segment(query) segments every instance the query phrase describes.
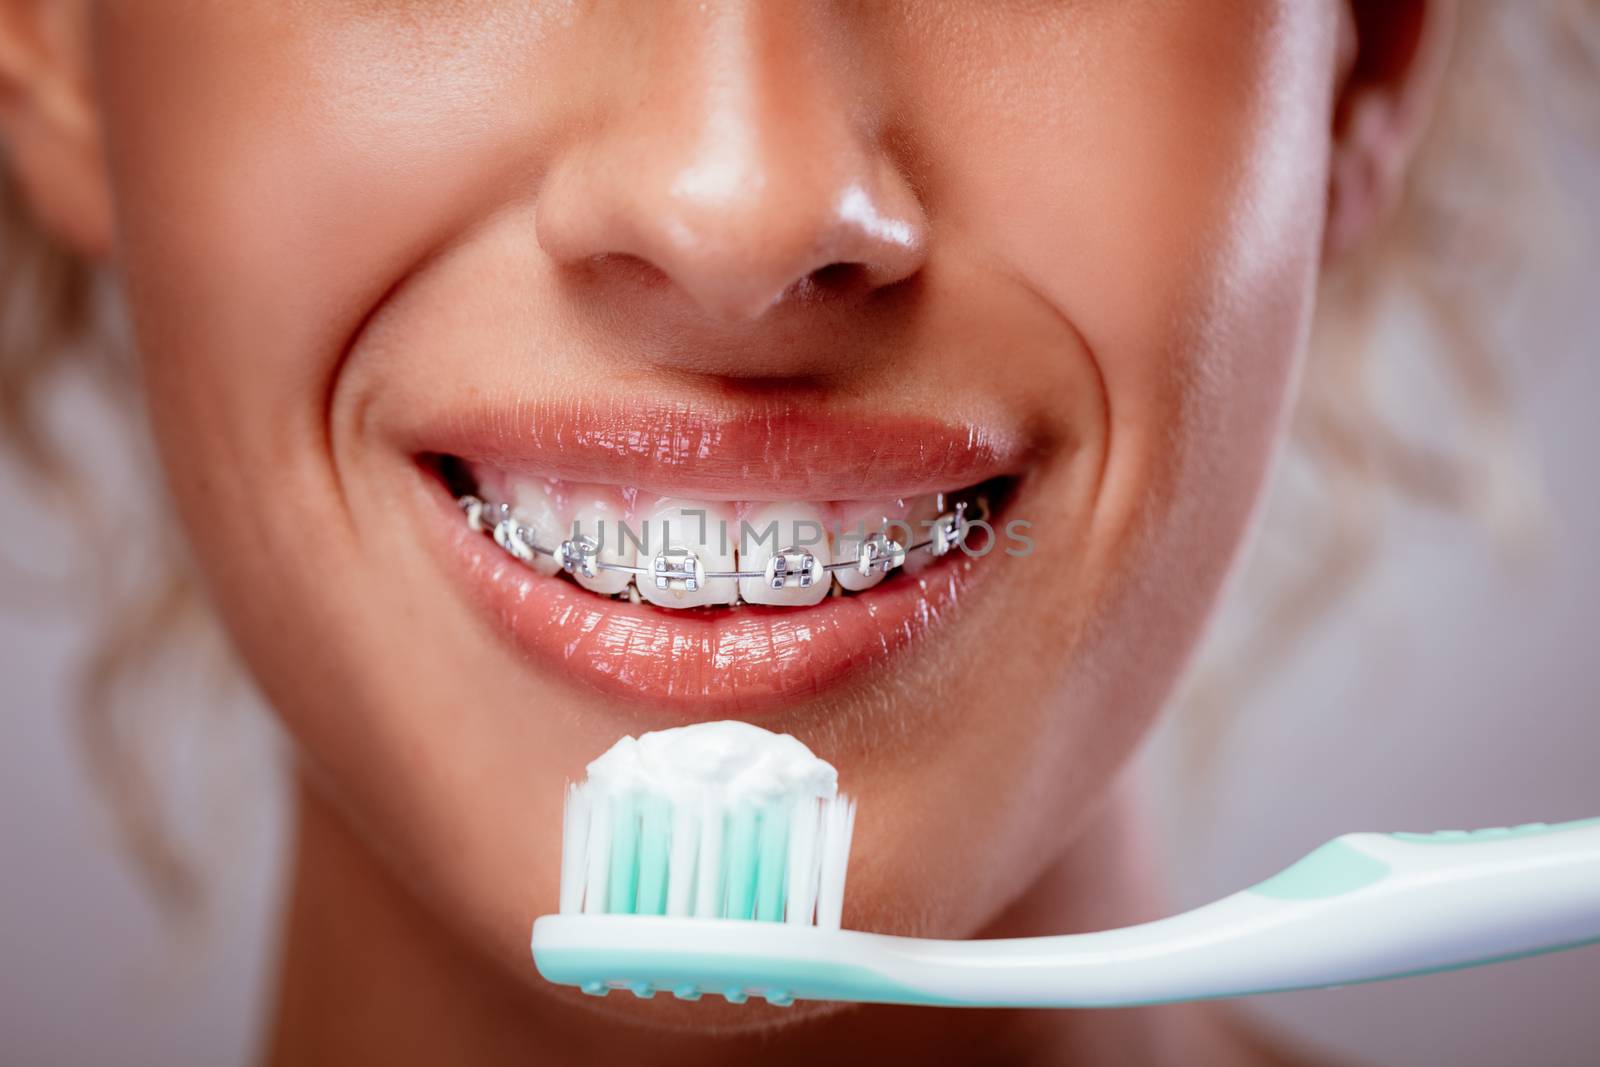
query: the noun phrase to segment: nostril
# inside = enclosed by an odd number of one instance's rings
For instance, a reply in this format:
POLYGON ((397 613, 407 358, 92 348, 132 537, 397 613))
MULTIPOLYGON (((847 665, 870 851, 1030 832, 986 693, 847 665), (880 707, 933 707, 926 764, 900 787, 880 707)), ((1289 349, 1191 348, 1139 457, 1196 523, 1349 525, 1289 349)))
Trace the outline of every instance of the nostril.
POLYGON ((815 269, 795 282, 787 295, 799 300, 837 298, 865 293, 875 286, 867 265, 857 262, 834 262, 815 269))
POLYGON ((861 263, 837 262, 824 265, 811 273, 810 277, 813 283, 819 287, 831 289, 844 288, 853 284, 862 284, 867 281, 865 268, 861 263))

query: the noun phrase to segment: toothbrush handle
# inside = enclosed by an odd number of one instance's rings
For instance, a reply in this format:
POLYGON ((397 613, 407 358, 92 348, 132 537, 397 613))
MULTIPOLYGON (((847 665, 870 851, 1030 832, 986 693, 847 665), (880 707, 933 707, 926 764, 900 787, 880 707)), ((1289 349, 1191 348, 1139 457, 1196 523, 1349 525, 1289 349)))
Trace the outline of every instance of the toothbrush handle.
POLYGON ((531 937, 535 962, 546 979, 596 993, 625 987, 644 997, 662 988, 689 999, 715 991, 737 1001, 756 994, 778 1004, 804 999, 974 1007, 1108 1007, 1191 1000, 1354 983, 1457 968, 1600 942, 1600 818, 1560 825, 1428 834, 1352 834, 1336 838, 1270 879, 1212 904, 1166 919, 1124 929, 1052 937, 973 941, 926 940, 795 924, 632 915, 555 915, 538 918, 531 937))
POLYGON ((922 994, 923 1002, 999 1006, 1108 1006, 1209 998, 1351 983, 1454 969, 1600 942, 1600 822, 1599 818, 1563 824, 1417 834, 1357 833, 1334 839, 1271 879, 1210 905, 1149 924, 1099 933, 998 941, 950 942, 874 939, 875 970, 922 994))

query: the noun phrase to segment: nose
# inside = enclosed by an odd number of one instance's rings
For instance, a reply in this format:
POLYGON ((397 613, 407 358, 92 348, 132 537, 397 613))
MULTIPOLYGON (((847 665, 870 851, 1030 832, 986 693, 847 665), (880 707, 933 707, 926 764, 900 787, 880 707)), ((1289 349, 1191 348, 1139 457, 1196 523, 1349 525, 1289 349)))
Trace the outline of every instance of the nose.
POLYGON ((537 206, 538 239, 545 252, 561 265, 585 264, 620 277, 663 277, 705 316, 723 324, 755 321, 788 299, 827 297, 891 286, 917 273, 927 253, 928 225, 921 206, 862 101, 873 96, 857 63, 829 55, 827 43, 772 5, 764 17, 741 5, 712 5, 720 14, 689 25, 658 20, 654 44, 636 61, 641 74, 621 79, 598 115, 560 149, 543 178, 537 206))

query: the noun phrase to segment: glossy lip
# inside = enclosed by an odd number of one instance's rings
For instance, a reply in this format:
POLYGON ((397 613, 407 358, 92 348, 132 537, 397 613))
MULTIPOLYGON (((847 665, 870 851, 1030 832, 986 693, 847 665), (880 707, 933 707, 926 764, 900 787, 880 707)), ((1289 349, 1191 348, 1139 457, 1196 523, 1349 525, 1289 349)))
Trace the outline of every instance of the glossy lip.
MULTIPOLYGON (((813 607, 670 610, 601 597, 560 578, 537 574, 467 527, 455 502, 436 477, 418 466, 443 547, 470 598, 521 653, 545 670, 621 703, 652 707, 677 721, 760 715, 811 700, 885 665, 948 621, 987 567, 960 554, 936 562, 916 576, 902 574, 861 595, 826 599, 813 607)), ((1024 453, 1014 437, 914 418, 856 420, 777 407, 734 415, 683 408, 555 406, 508 415, 487 410, 418 438, 418 456, 444 453, 510 470, 724 499, 854 499, 935 491, 1017 472, 1024 453)))
POLYGON ((1031 452, 1020 431, 906 415, 850 415, 832 407, 825 413, 787 402, 711 406, 618 399, 480 407, 419 429, 406 444, 415 454, 439 453, 511 473, 626 486, 661 495, 719 500, 852 500, 909 497, 970 485, 1019 470, 1031 452))

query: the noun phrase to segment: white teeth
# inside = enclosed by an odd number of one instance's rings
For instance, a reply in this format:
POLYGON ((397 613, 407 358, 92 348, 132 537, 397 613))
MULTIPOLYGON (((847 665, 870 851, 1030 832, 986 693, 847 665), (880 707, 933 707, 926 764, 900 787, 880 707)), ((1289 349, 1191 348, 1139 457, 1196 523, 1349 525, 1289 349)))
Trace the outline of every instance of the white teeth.
MULTIPOLYGON (((935 538, 934 520, 946 511, 947 494, 939 493, 915 498, 910 501, 904 522, 910 527, 909 541, 905 542, 906 547, 923 544, 935 538)), ((908 575, 916 575, 927 569, 936 559, 931 551, 925 549, 907 554, 904 569, 908 575)), ((905 527, 896 524, 891 534, 897 541, 907 536, 905 527)))
POLYGON ((480 482, 485 496, 465 495, 458 500, 472 529, 489 534, 508 553, 543 575, 565 572, 588 591, 676 609, 749 603, 776 606, 812 606, 832 595, 869 590, 900 569, 917 576, 957 544, 939 519, 951 513, 956 496, 942 492, 904 500, 855 501, 830 504, 779 502, 754 505, 655 498, 611 485, 571 486, 545 479, 488 472, 480 482), (744 521, 737 519, 741 507, 750 509, 744 521))
MULTIPOLYGON (((832 537, 833 556, 836 563, 860 559, 862 541, 874 534, 890 531, 889 520, 900 517, 904 509, 893 504, 879 503, 852 503, 841 508, 838 526, 832 537)), ((880 567, 874 567, 864 575, 856 566, 833 571, 836 580, 845 590, 860 591, 872 588, 884 579, 888 572, 880 567)))
MULTIPOLYGON (((633 541, 623 523, 624 511, 622 497, 609 487, 576 487, 572 495, 572 521, 558 540, 585 537, 593 539, 598 545, 597 562, 634 566, 637 562, 637 550, 633 541)), ((620 594, 628 588, 632 575, 625 571, 598 569, 593 576, 586 576, 578 566, 572 573, 575 580, 586 589, 603 594, 620 594)))
MULTIPOLYGON (((514 479, 508 479, 507 490, 515 519, 529 531, 535 544, 545 548, 552 548, 564 538, 563 523, 549 484, 543 481, 514 479)), ((559 565, 553 556, 529 550, 524 561, 538 573, 549 575, 559 571, 559 565)))
POLYGON ((636 583, 642 598, 661 607, 680 608, 736 603, 739 586, 732 578, 706 579, 706 572, 730 572, 736 570, 735 549, 739 530, 732 504, 662 499, 642 525, 646 552, 640 558, 640 565, 652 568, 651 573, 637 575, 636 583))
POLYGON ((767 505, 754 512, 739 529, 739 570, 767 572, 760 578, 741 578, 738 583, 740 597, 750 603, 768 605, 805 606, 817 604, 827 595, 831 582, 830 574, 823 569, 833 561, 822 513, 808 504, 779 503, 767 505))

